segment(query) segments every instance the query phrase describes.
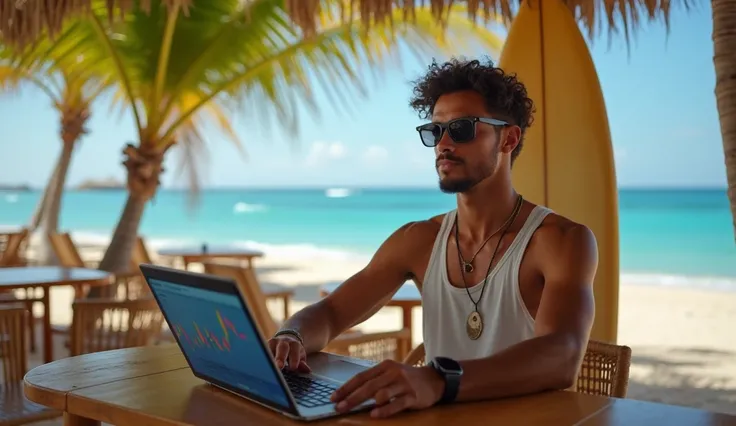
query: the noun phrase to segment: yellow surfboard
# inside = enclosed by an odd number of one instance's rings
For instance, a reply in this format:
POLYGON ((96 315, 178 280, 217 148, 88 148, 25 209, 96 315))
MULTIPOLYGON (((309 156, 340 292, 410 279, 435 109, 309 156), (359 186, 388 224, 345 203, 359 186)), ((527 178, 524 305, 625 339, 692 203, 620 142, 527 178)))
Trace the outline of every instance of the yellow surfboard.
POLYGON ((613 150, 605 105, 597 74, 587 46, 570 10, 559 0, 524 1, 511 26, 499 63, 505 71, 515 72, 527 88, 536 106, 535 120, 527 133, 522 151, 513 168, 513 178, 516 189, 530 201, 547 206, 562 215, 588 226, 596 234, 599 250, 599 265, 595 281, 596 315, 591 338, 612 343, 616 342, 618 317, 619 261, 618 206, 613 150))

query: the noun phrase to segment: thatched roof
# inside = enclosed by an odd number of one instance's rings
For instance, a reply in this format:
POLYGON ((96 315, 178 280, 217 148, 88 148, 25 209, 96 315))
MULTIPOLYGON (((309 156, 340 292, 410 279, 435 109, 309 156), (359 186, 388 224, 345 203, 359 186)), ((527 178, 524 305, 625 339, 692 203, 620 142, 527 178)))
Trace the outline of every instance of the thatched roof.
MULTIPOLYGON (((0 0, 0 36, 5 42, 24 44, 30 41, 46 30, 52 36, 58 32, 65 19, 88 12, 93 0, 0 0)), ((609 31, 623 30, 626 36, 643 20, 663 19, 668 25, 670 8, 673 3, 680 3, 686 8, 696 0, 560 0, 565 2, 591 34, 603 28, 609 31)), ((440 20, 445 16, 450 4, 463 4, 472 17, 487 17, 496 13, 509 22, 520 1, 552 1, 547 0, 344 0, 344 15, 359 13, 366 24, 391 17, 391 7, 403 8, 410 19, 415 6, 429 3, 436 18, 440 20)), ((325 0, 284 0, 294 22, 308 34, 315 30, 315 18, 325 0)), ((111 19, 115 18, 113 11, 126 12, 137 3, 145 10, 150 8, 150 0, 106 0, 111 19)), ((166 4, 181 3, 185 12, 193 0, 161 0, 166 4)))

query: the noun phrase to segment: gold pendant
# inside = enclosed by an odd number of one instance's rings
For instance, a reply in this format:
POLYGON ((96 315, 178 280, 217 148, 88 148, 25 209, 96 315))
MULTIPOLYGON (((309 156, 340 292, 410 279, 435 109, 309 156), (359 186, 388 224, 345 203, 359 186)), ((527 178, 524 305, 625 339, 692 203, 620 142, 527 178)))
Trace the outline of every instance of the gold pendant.
POLYGON ((468 317, 466 325, 466 330, 469 337, 473 340, 477 340, 480 336, 482 332, 483 328, 483 323, 482 318, 479 312, 473 311, 468 317))
POLYGON ((464 269, 466 273, 471 273, 473 272, 474 268, 471 263, 465 263, 464 261, 464 269))

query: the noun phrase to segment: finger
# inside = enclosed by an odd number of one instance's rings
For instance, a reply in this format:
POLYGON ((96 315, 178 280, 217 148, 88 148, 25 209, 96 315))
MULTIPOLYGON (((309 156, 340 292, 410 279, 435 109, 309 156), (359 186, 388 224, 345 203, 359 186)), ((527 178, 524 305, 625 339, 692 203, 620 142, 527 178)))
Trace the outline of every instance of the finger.
POLYGON ((276 363, 277 367, 280 369, 284 367, 285 361, 288 355, 289 349, 289 345, 287 341, 279 340, 276 346, 275 356, 274 356, 276 363))
POLYGON ((297 369, 300 373, 310 373, 311 371, 311 369, 306 362, 307 361, 301 360, 297 369))
POLYGON ((332 394, 331 400, 335 402, 339 402, 369 380, 374 378, 383 373, 386 368, 386 364, 382 363, 377 365, 357 374, 345 383, 332 394))
POLYGON ((289 351, 288 362, 290 370, 297 370, 301 361, 302 361, 301 352, 302 352, 300 343, 296 341, 290 341, 289 344, 289 351))
POLYGON ((393 383, 377 391, 374 397, 377 406, 385 405, 390 402, 394 398, 401 396, 402 394, 406 392, 406 388, 403 384, 399 383, 393 383))
POLYGON ((398 397, 388 404, 372 409, 370 415, 375 418, 381 418, 390 416, 398 413, 412 407, 415 401, 414 397, 409 394, 405 394, 398 397))
POLYGON ((395 383, 394 381, 397 376, 389 372, 385 372, 377 377, 368 381, 348 395, 341 401, 337 404, 336 409, 339 411, 347 411, 375 396, 381 389, 395 385, 401 386, 401 383, 395 383))

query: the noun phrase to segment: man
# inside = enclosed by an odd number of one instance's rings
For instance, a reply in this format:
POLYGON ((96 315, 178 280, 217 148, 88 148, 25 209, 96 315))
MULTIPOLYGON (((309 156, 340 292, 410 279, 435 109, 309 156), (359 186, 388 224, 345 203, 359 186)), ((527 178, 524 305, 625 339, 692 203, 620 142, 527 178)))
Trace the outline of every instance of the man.
POLYGON ((371 414, 380 418, 405 410, 429 407, 439 403, 488 399, 572 387, 585 350, 594 318, 593 282, 597 267, 597 244, 590 229, 522 199, 511 184, 511 168, 522 147, 524 132, 532 124, 533 104, 521 82, 489 62, 452 60, 443 64, 432 63, 426 75, 416 82, 411 106, 431 122, 417 128, 423 145, 434 148, 440 189, 457 195, 457 209, 443 215, 406 224, 397 230, 383 243, 367 266, 327 297, 295 314, 269 342, 278 366, 307 371, 306 354, 321 350, 336 336, 374 314, 408 278, 415 281, 422 293, 424 337, 427 366, 415 367, 388 360, 354 377, 332 395, 338 410, 346 410, 372 397, 377 403, 371 414))

